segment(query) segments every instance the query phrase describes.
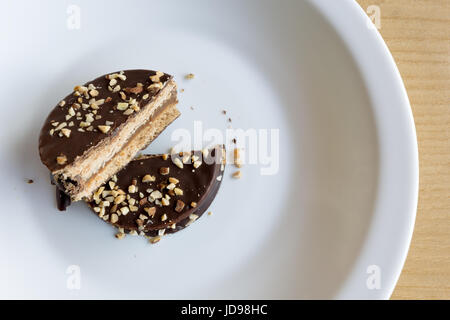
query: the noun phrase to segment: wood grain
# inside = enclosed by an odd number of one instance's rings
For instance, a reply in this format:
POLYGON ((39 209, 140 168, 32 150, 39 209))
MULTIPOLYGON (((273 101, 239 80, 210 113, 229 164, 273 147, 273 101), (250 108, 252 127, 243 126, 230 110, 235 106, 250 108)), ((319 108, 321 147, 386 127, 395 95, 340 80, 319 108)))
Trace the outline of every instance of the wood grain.
POLYGON ((379 5, 381 16, 380 31, 394 57, 406 86, 415 120, 418 138, 420 169, 420 188, 417 218, 411 246, 406 263, 392 297, 394 299, 450 299, 450 0, 356 0, 367 13, 367 8, 372 5, 379 5))

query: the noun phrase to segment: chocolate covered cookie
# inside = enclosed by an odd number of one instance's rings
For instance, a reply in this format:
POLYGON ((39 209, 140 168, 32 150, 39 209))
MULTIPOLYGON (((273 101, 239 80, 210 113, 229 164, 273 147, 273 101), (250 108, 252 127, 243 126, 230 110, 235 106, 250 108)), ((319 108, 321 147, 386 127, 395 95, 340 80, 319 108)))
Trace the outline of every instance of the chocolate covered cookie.
POLYGON ((149 237, 152 242, 158 241, 162 235, 179 231, 198 219, 208 208, 215 197, 221 184, 225 166, 225 151, 222 145, 209 150, 187 152, 171 155, 149 155, 141 156, 132 161, 98 189, 94 192, 93 199, 88 204, 96 214, 103 220, 108 222, 119 229, 118 237, 123 237, 126 233, 143 235, 149 237))
POLYGON ((176 107, 177 103, 177 87, 173 77, 162 72, 149 70, 126 70, 102 76, 74 88, 73 92, 58 103, 51 112, 43 125, 39 139, 39 151, 42 163, 50 170, 52 180, 58 187, 57 196, 65 206, 72 201, 91 198, 94 191, 107 180, 131 161, 139 150, 143 149, 161 133, 180 114, 176 107))

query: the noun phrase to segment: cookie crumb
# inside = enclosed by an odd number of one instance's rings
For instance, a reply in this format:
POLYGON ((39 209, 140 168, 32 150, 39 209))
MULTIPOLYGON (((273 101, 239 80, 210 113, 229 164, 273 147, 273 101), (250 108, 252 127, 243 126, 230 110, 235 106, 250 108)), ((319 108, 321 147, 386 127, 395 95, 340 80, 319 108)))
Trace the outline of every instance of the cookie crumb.
POLYGON ((241 168, 242 166, 242 162, 240 154, 240 150, 237 148, 235 148, 234 151, 234 164, 237 168, 241 168))
POLYGON ((149 239, 150 243, 154 244, 160 241, 161 237, 162 236, 157 235, 159 236, 153 237, 149 239))
POLYGON ((32 179, 27 179, 27 183, 30 184, 34 183, 34 180, 32 179))
POLYGON ((119 232, 115 234, 115 237, 120 240, 121 238, 122 240, 125 236, 125 233, 119 232))
POLYGON ((232 174, 233 178, 238 179, 239 179, 243 176, 242 175, 241 171, 237 171, 232 174))

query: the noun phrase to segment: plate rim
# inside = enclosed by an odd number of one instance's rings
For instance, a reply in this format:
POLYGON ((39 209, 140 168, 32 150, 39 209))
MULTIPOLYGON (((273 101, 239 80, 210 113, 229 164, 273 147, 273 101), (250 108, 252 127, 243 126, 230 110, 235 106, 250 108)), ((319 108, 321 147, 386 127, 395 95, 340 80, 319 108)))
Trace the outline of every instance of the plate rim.
POLYGON ((345 44, 358 66, 370 97, 375 118, 382 113, 386 114, 386 105, 396 104, 396 108, 388 114, 394 119, 379 121, 375 121, 380 152, 380 183, 389 189, 391 183, 405 187, 399 199, 393 199, 386 190, 378 189, 376 207, 366 239, 349 275, 334 298, 341 299, 389 299, 397 283, 407 257, 412 238, 417 210, 419 187, 419 159, 417 138, 413 115, 406 89, 395 61, 389 49, 378 30, 359 4, 354 0, 337 1, 317 0, 308 0, 331 25, 345 44), (379 228, 391 220, 392 207, 401 207, 400 214, 400 219, 395 220, 396 226, 388 226, 388 231, 395 232, 398 242, 393 245, 390 255, 392 262, 387 268, 388 272, 387 276, 382 274, 388 280, 381 280, 382 286, 375 290, 367 290, 363 291, 361 281, 368 275, 367 262, 374 257, 390 256, 382 250, 388 245, 387 241, 380 239, 379 228), (388 133, 391 133, 393 123, 397 124, 397 120, 402 130, 396 130, 397 135, 393 141, 388 140, 388 133), (390 156, 386 155, 386 150, 401 150, 400 154, 390 156), (393 149, 394 144, 399 141, 403 142, 402 149, 393 149), (388 91, 380 95, 375 94, 381 89, 388 91), (386 178, 386 173, 395 174, 386 178), (388 97, 393 101, 385 101, 388 97), (383 82, 377 85, 382 78, 383 82), (405 180, 393 180, 400 178, 405 180), (396 160, 394 156, 400 158, 396 160), (399 167, 400 162, 403 166, 399 167))

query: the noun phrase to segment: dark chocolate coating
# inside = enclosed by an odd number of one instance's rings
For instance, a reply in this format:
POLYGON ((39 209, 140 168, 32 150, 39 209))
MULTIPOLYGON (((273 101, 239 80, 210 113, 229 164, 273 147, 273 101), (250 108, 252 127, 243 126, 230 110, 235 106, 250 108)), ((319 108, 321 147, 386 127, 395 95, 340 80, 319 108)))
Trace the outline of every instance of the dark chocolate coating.
MULTIPOLYGON (((78 131, 79 125, 81 121, 85 121, 85 114, 92 112, 91 108, 84 109, 80 108, 74 111, 81 113, 81 120, 74 116, 67 120, 64 118, 68 113, 69 108, 78 102, 78 97, 73 92, 63 99, 66 103, 62 108, 58 104, 51 112, 47 118, 41 130, 39 141, 39 153, 42 161, 48 168, 52 172, 72 163, 77 157, 81 155, 90 148, 96 145, 107 136, 112 135, 116 132, 117 128, 127 120, 129 116, 123 114, 124 111, 114 110, 119 102, 124 102, 118 92, 114 93, 108 90, 110 80, 103 75, 83 85, 87 87, 89 84, 93 84, 98 92, 98 96, 94 97, 95 100, 105 99, 110 98, 111 100, 99 106, 97 113, 94 117, 99 115, 102 119, 94 120, 91 124, 95 130, 82 132, 78 131), (56 133, 52 135, 49 134, 50 130, 55 128, 51 122, 67 123, 74 121, 74 126, 66 128, 71 130, 70 137, 59 137, 56 133), (106 121, 110 121, 114 123, 106 134, 96 129, 98 125, 104 125, 106 121), (56 162, 56 158, 61 154, 65 155, 68 160, 62 166, 56 162)), ((158 94, 159 90, 148 92, 146 88, 153 83, 149 77, 155 75, 157 71, 147 70, 125 70, 126 81, 117 79, 117 83, 122 89, 136 87, 138 82, 143 84, 143 90, 139 93, 126 93, 127 98, 135 98, 140 107, 146 104, 158 94), (148 93, 148 98, 144 100, 143 96, 148 93)), ((173 77, 165 73, 159 79, 164 84, 173 77)), ((87 104, 89 100, 82 95, 83 103, 87 104)))
POLYGON ((56 191, 56 201, 58 210, 63 211, 65 211, 68 206, 70 206, 71 202, 70 196, 68 196, 65 192, 60 189, 61 188, 57 186, 55 187, 56 191))
MULTIPOLYGON (((128 188, 135 180, 138 191, 129 195, 135 199, 138 210, 125 215, 120 215, 118 221, 112 224, 118 228, 123 228, 127 233, 131 231, 143 231, 146 235, 153 236, 157 235, 160 229, 165 229, 166 233, 172 233, 183 229, 189 221, 189 215, 194 214, 199 217, 207 210, 217 193, 222 179, 217 177, 224 175, 222 160, 225 149, 217 148, 208 153, 208 160, 203 159, 201 166, 195 169, 192 163, 184 164, 182 169, 175 165, 170 157, 165 161, 161 155, 144 156, 140 159, 133 160, 123 169, 117 173, 117 186, 128 194, 128 188), (149 202, 143 205, 138 205, 140 200, 139 191, 146 197, 150 196, 146 189, 160 190, 164 194, 168 193, 167 189, 161 189, 161 184, 169 185, 169 176, 178 179, 177 187, 183 190, 183 195, 170 195, 170 206, 159 206, 149 202), (146 219, 143 228, 139 229, 136 221, 141 214, 148 216, 144 208, 156 206, 156 212, 153 218, 146 219), (185 206, 181 212, 174 211, 177 200, 183 201, 185 206), (142 178, 148 174, 154 176, 157 180, 153 182, 142 182, 142 178), (160 172, 160 167, 169 167, 169 174, 163 176, 160 172), (168 219, 162 222, 161 218, 165 213, 168 219), (177 224, 175 230, 170 227, 173 223, 177 224), (195 207, 190 206, 192 202, 198 203, 195 207), (214 158, 218 161, 210 161, 214 158)), ((111 216, 112 203, 109 207, 105 207, 105 215, 111 216)), ((94 200, 88 204, 93 208, 98 205, 94 200)), ((104 190, 110 190, 106 182, 104 190)), ((195 155, 200 156, 202 152, 196 151, 195 155)), ((119 205, 118 210, 124 205, 119 205)))

